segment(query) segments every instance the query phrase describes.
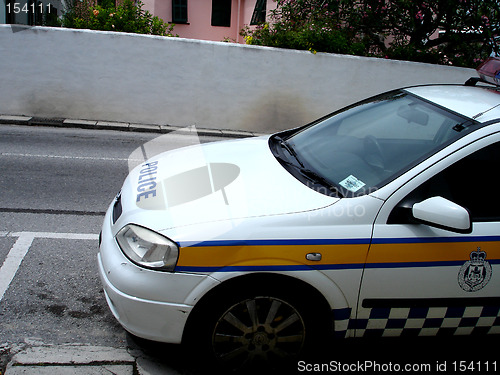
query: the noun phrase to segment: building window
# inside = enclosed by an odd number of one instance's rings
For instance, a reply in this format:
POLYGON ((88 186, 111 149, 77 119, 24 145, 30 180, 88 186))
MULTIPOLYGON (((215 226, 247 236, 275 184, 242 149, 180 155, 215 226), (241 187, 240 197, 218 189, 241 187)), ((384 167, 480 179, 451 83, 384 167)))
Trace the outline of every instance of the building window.
POLYGON ((254 10, 251 20, 250 25, 255 25, 266 22, 266 10, 267 0, 256 0, 256 4, 254 10))
POLYGON ((173 0, 172 3, 172 22, 175 23, 187 23, 188 21, 187 8, 187 0, 173 0))
POLYGON ((212 9, 211 26, 221 26, 230 27, 231 13, 231 4, 232 0, 212 0, 212 9))

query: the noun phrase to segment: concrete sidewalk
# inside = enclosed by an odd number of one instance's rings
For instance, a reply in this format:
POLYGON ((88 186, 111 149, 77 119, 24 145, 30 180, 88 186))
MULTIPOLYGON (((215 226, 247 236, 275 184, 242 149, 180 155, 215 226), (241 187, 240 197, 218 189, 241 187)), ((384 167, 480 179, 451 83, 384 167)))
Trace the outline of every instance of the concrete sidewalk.
MULTIPOLYGON (((47 118, 24 116, 0 115, 0 124, 36 126, 45 126, 88 129, 124 131, 146 132, 164 134, 169 133, 174 131, 182 133, 192 134, 194 130, 190 127, 179 127, 167 125, 160 125, 140 124, 121 122, 116 122, 92 120, 67 119, 57 118, 47 118)), ((225 137, 232 138, 241 138, 264 135, 262 133, 258 133, 246 131, 200 128, 196 127, 196 133, 200 135, 225 137)))
POLYGON ((127 375, 181 375, 178 371, 164 364, 159 363, 150 358, 140 357, 135 356, 125 349, 75 344, 66 345, 51 345, 30 347, 15 354, 7 366, 5 375, 102 375, 106 374, 127 375))

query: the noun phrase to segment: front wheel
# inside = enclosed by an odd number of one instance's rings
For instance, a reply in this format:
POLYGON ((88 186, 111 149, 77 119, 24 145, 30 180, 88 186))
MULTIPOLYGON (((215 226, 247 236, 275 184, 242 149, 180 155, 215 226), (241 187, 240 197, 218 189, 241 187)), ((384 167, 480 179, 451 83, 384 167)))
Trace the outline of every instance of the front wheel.
POLYGON ((292 278, 284 279, 269 275, 250 275, 222 285, 208 294, 197 304, 189 317, 185 333, 184 342, 191 353, 195 353, 203 359, 202 363, 224 370, 240 373, 263 374, 273 370, 294 369, 298 360, 320 355, 331 338, 332 318, 330 305, 324 300, 319 292, 311 287, 292 278))
POLYGON ((220 316, 214 325, 211 337, 211 345, 215 359, 226 367, 234 368, 252 366, 268 363, 275 363, 298 355, 304 347, 308 333, 304 314, 300 308, 296 307, 282 299, 270 296, 256 296, 235 303, 228 307, 220 316))

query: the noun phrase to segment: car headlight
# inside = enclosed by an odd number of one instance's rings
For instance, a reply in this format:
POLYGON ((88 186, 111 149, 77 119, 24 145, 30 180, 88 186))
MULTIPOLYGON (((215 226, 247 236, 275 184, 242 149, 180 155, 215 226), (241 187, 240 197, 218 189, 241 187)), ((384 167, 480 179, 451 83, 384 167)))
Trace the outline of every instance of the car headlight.
POLYGON ((149 229, 133 224, 128 224, 121 229, 115 237, 123 253, 133 262, 138 265, 148 268, 164 271, 173 271, 178 260, 179 250, 177 244, 169 239, 149 229))

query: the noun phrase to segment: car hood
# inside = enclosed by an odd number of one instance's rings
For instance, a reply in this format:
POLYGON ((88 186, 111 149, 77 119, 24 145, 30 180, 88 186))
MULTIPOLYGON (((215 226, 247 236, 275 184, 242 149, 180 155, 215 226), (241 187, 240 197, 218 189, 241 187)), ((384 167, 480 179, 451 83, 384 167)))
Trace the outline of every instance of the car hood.
POLYGON ((313 210, 327 206, 336 202, 338 198, 326 196, 311 189, 296 179, 276 160, 268 146, 268 137, 258 137, 238 140, 217 142, 178 149, 160 154, 133 169, 125 181, 121 193, 122 214, 116 224, 117 228, 129 223, 140 224, 159 231, 182 226, 218 221, 237 220, 253 217, 288 214, 313 210))

